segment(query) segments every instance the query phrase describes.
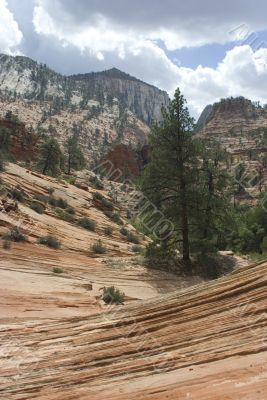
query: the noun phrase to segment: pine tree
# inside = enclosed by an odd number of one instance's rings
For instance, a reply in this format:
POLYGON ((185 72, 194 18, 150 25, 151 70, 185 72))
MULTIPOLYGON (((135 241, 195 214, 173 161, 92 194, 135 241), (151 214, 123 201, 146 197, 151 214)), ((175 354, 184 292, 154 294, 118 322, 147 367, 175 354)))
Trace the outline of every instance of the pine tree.
POLYGON ((225 152, 217 145, 208 144, 195 137, 193 133, 194 123, 186 106, 186 101, 178 89, 168 108, 163 110, 163 122, 153 129, 150 139, 151 152, 149 164, 145 168, 142 178, 142 188, 144 192, 153 203, 174 226, 174 230, 167 240, 161 241, 161 247, 166 253, 170 248, 170 252, 180 247, 183 259, 188 266, 189 272, 191 267, 190 256, 192 252, 198 252, 205 253, 215 249, 218 244, 217 239, 220 233, 224 228, 227 208, 229 204, 228 193, 226 188, 229 183, 226 171, 221 165, 226 162, 225 152))
POLYGON ((67 173, 70 174, 71 169, 73 169, 77 170, 82 169, 85 165, 85 160, 81 149, 78 143, 76 136, 71 136, 73 137, 68 138, 66 142, 65 143, 67 167, 67 173))
POLYGON ((167 109, 163 109, 163 121, 161 125, 155 127, 150 138, 151 150, 151 162, 146 166, 142 181, 142 187, 144 191, 153 202, 174 225, 175 229, 169 241, 170 245, 173 246, 177 243, 182 242, 182 250, 183 260, 187 262, 190 260, 189 223, 192 204, 194 201, 194 187, 197 183, 198 168, 199 162, 198 158, 200 145, 198 140, 193 138, 192 131, 193 133, 194 123, 186 106, 186 101, 177 88, 174 98, 167 109))
POLYGON ((62 153, 60 149, 60 147, 56 139, 52 138, 48 138, 42 145, 40 151, 40 160, 39 165, 42 170, 42 173, 46 175, 47 174, 52 176, 56 176, 60 171, 60 165, 62 157, 62 153))

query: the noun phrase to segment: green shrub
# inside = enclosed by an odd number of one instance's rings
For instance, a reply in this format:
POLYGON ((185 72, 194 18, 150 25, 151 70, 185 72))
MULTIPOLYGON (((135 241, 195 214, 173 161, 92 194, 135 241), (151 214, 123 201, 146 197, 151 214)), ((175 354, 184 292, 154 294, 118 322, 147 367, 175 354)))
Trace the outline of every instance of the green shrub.
POLYGON ((139 244, 140 242, 139 238, 133 233, 132 232, 128 232, 127 237, 128 241, 133 243, 135 244, 139 244))
POLYGON ((104 197, 101 193, 97 192, 94 192, 93 194, 93 198, 94 200, 98 200, 102 202, 102 201, 104 197))
POLYGON ((14 227, 14 228, 10 230, 10 232, 4 235, 3 238, 5 240, 17 242, 23 242, 27 241, 27 237, 22 233, 18 227, 14 227))
POLYGON ((8 250, 11 248, 11 241, 9 240, 4 240, 3 245, 3 249, 8 250))
POLYGON ((54 249, 59 249, 61 245, 60 241, 55 237, 51 235, 46 235, 48 236, 41 237, 38 239, 38 243, 41 244, 42 244, 54 249))
POLYGON ((97 177, 98 176, 91 176, 90 178, 90 182, 91 184, 95 189, 102 190, 104 189, 104 185, 102 183, 97 177))
POLYGON ((101 203, 106 210, 108 210, 112 211, 114 208, 114 207, 111 201, 110 201, 106 198, 100 193, 98 192, 94 192, 93 195, 93 199, 101 202, 101 203))
POLYGON ((57 267, 54 267, 53 269, 53 273, 60 274, 64 272, 61 268, 57 267))
POLYGON ((127 236, 128 232, 126 228, 124 227, 123 226, 120 230, 120 232, 123 236, 127 236))
POLYGON ((47 204, 48 200, 49 202, 49 197, 41 194, 37 194, 34 196, 34 200, 36 200, 42 203, 47 204))
POLYGON ((45 205, 44 205, 41 203, 37 201, 32 201, 30 205, 30 208, 36 212, 40 214, 43 214, 45 210, 45 205))
POLYGON ((123 225, 123 222, 120 217, 118 213, 115 213, 109 210, 105 210, 107 211, 104 211, 104 214, 113 221, 113 222, 118 224, 119 225, 123 225))
POLYGON ((57 206, 57 199, 52 196, 50 196, 48 201, 51 206, 57 206))
POLYGON ((95 231, 96 226, 96 222, 88 218, 84 217, 83 217, 78 220, 78 225, 85 229, 92 231, 95 231))
POLYGON ((72 215, 75 215, 75 209, 74 208, 69 206, 68 208, 67 206, 66 212, 67 212, 72 215))
POLYGON ((56 200, 56 206, 60 208, 65 209, 69 206, 68 205, 67 201, 63 200, 65 199, 60 198, 56 200))
POLYGON ((105 227, 104 231, 105 235, 110 236, 111 236, 113 232, 113 228, 109 226, 107 227, 105 227))
POLYGON ((102 298, 105 303, 108 304, 124 304, 125 294, 118 289, 113 286, 109 286, 111 287, 104 287, 102 298))
POLYGON ((51 187, 47 189, 48 193, 50 196, 54 193, 55 189, 51 187))
POLYGON ((23 191, 16 188, 12 188, 10 191, 10 196, 11 194, 12 198, 20 202, 23 202, 24 200, 25 193, 23 191))
POLYGON ((105 246, 103 244, 101 240, 99 240, 95 242, 91 247, 91 251, 92 251, 97 254, 103 254, 107 252, 107 250, 105 246))
POLYGON ((75 220, 74 216, 70 214, 65 210, 61 208, 55 208, 55 213, 56 213, 58 217, 67 222, 75 222, 75 220))
POLYGON ((132 251, 136 253, 142 253, 143 250, 141 246, 135 245, 132 246, 132 251))

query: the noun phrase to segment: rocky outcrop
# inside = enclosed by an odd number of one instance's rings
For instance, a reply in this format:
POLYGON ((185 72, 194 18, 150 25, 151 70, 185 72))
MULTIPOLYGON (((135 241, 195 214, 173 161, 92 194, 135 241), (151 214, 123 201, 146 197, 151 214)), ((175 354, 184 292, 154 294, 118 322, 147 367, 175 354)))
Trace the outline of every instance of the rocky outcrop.
POLYGON ((259 105, 253 103, 249 100, 242 97, 234 98, 223 99, 219 102, 214 104, 213 106, 209 105, 204 109, 197 123, 197 133, 202 136, 209 137, 216 137, 239 136, 241 137, 247 134, 260 130, 267 129, 267 108, 260 107, 259 105))
POLYGON ((242 268, 230 276, 211 282, 132 304, 111 309, 106 313, 76 318, 66 318, 61 321, 17 323, 7 323, 1 328, 0 339, 4 350, 0 367, 0 397, 11 400, 20 399, 61 400, 65 399, 94 400, 111 399, 122 400, 129 399, 148 400, 179 399, 202 400, 263 400, 266 394, 267 332, 266 312, 267 262, 256 265, 242 268))
POLYGON ((200 117, 196 127, 196 135, 212 142, 217 141, 229 154, 230 165, 234 176, 237 174, 236 168, 239 168, 240 164, 244 164, 245 171, 243 175, 241 184, 246 187, 246 193, 253 197, 258 194, 267 183, 267 108, 242 97, 232 98, 224 99, 212 106, 207 106, 204 110, 200 117), (250 182, 249 187, 245 181, 250 182), (251 181, 256 183, 251 185, 251 181))

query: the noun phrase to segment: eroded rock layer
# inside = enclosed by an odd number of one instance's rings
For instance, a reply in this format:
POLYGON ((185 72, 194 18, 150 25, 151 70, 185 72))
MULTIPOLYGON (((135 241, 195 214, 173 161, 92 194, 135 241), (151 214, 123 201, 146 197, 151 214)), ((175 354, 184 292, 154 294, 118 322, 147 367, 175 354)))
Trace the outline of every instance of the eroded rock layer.
POLYGON ((0 367, 0 397, 4 399, 91 399, 180 399, 217 400, 230 399, 265 399, 267 387, 267 303, 266 299, 267 263, 265 262, 253 266, 242 268, 230 276, 208 283, 141 302, 136 302, 131 305, 114 308, 105 313, 90 317, 70 318, 45 324, 36 322, 5 325, 1 327, 0 335, 2 346, 5 350, 0 367))

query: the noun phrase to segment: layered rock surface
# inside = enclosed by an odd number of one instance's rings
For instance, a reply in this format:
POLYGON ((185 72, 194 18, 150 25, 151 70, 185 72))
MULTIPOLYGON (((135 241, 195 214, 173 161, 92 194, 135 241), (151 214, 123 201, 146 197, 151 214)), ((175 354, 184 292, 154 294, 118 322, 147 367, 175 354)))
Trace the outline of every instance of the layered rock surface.
POLYGON ((0 396, 4 399, 88 399, 99 400, 108 398, 113 399, 143 399, 242 400, 264 400, 267 388, 267 334, 266 303, 267 262, 240 269, 232 275, 215 281, 134 304, 111 309, 106 313, 89 317, 69 318, 44 324, 38 322, 10 324, 1 327, 0 338, 5 350, 0 367, 0 396))

